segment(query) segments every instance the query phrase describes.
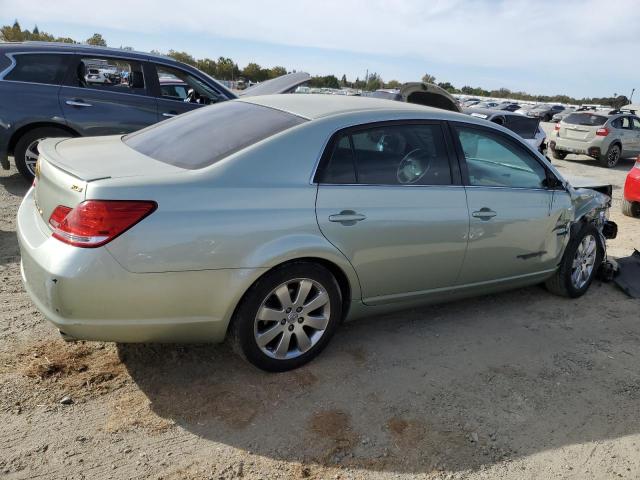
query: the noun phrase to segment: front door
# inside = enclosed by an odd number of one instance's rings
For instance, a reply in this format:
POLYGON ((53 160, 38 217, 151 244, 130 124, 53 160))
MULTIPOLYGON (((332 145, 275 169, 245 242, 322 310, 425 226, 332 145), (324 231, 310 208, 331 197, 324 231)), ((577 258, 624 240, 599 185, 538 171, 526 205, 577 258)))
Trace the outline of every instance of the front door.
POLYGON ((75 65, 59 92, 59 101, 65 118, 68 124, 83 136, 105 135, 129 133, 157 122, 157 112, 156 99, 148 93, 147 80, 144 76, 140 62, 123 58, 103 57, 77 56, 75 65))
POLYGON ((456 125, 453 129, 459 142, 459 151, 464 158, 463 169, 470 215, 469 243, 459 283, 463 285, 525 276, 555 269, 566 242, 566 211, 561 202, 553 202, 554 191, 547 188, 549 174, 538 158, 505 134, 484 128, 456 125))
POLYGON ((188 112, 206 105, 213 104, 227 99, 227 97, 210 85, 191 74, 181 69, 153 62, 150 66, 150 75, 152 75, 153 89, 157 97, 158 113, 158 120, 162 121, 180 114, 188 112))
POLYGON ((335 136, 329 146, 318 174, 317 218, 322 234, 352 262, 360 281, 365 303, 374 304, 425 296, 432 290, 454 286, 459 274, 467 244, 468 214, 464 189, 459 183, 457 170, 452 168, 449 156, 448 139, 440 123, 393 123, 382 126, 366 126, 346 131, 335 136))

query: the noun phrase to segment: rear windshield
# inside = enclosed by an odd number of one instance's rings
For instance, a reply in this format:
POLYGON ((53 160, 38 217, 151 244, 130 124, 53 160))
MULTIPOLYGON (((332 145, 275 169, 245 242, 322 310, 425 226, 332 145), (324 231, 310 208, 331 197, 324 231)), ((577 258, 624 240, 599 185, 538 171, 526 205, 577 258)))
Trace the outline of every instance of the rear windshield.
POLYGON ((206 167, 240 150, 269 137, 304 122, 303 118, 278 110, 239 101, 228 101, 196 110, 156 124, 124 137, 124 143, 138 152, 165 163, 187 169, 198 169, 206 167))
POLYGON ((564 118, 564 123, 577 125, 590 126, 599 126, 604 125, 608 119, 607 117, 590 113, 573 113, 564 118))

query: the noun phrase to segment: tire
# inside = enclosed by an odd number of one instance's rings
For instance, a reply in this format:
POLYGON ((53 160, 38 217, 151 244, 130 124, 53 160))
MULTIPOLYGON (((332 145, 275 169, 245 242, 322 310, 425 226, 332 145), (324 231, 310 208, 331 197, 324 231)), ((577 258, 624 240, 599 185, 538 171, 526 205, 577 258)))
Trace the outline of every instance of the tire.
POLYGON ((603 250, 598 239, 600 235, 596 227, 591 224, 584 224, 580 229, 570 240, 565 251, 558 269, 554 275, 545 282, 546 289, 557 295, 572 298, 580 297, 587 291, 601 265, 603 257, 603 250), (590 252, 591 241, 595 242, 594 246, 593 255, 586 256, 585 250, 590 252), (580 275, 576 274, 576 268, 585 274, 580 275), (586 272, 584 266, 590 265, 591 269, 586 272), (574 260, 578 264, 574 269, 574 260))
POLYGON ((609 146, 606 154, 600 156, 598 160, 600 165, 607 168, 612 168, 616 166, 620 158, 621 154, 621 147, 617 144, 613 144, 609 146))
POLYGON ((342 296, 338 283, 329 270, 318 264, 307 262, 297 262, 282 266, 269 272, 259 279, 246 293, 235 314, 232 323, 233 341, 245 358, 258 368, 273 372, 281 372, 297 368, 312 360, 324 349, 332 337, 342 318, 342 296), (299 302, 297 298, 301 288, 305 288, 306 294, 299 302), (259 335, 265 335, 263 345, 259 344, 259 335))
POLYGON ((634 217, 640 217, 640 204, 623 199, 622 206, 622 212, 625 216, 634 217))
POLYGON ((547 114, 546 116, 545 114, 542 120, 545 122, 550 122, 551 118, 551 116, 547 114))
POLYGON ((555 157, 557 159, 563 160, 566 158, 567 154, 568 153, 556 150, 554 150, 552 151, 553 157, 555 157))
POLYGON ((33 181, 34 175, 35 161, 38 155, 37 146, 38 141, 45 138, 56 137, 70 137, 69 132, 61 128, 53 127, 43 127, 30 130, 21 136, 18 140, 15 147, 14 152, 15 165, 18 170, 29 182, 33 181))

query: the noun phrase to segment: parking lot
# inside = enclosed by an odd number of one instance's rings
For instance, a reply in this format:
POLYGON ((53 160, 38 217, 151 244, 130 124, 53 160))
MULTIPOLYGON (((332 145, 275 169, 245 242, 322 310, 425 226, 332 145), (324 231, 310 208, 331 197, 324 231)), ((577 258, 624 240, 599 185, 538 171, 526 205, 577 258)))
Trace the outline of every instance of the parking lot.
MULTIPOLYGON (((118 345, 106 343, 64 343, 33 305, 22 287, 15 223, 16 210, 28 186, 14 168, 0 172, 0 384, 0 470, 5 478, 162 478, 166 479, 289 478, 598 478, 638 478, 640 474, 640 328, 639 301, 630 299, 612 284, 596 282, 584 297, 574 300, 554 296, 539 286, 344 324, 322 356, 301 369, 281 374, 266 374, 234 356, 226 345, 118 345)), ((608 244, 612 257, 627 256, 640 246, 640 220, 621 216, 622 184, 634 161, 627 159, 611 170, 583 157, 568 156, 566 161, 554 160, 560 171, 614 184, 611 218, 619 225, 619 237, 608 244)))

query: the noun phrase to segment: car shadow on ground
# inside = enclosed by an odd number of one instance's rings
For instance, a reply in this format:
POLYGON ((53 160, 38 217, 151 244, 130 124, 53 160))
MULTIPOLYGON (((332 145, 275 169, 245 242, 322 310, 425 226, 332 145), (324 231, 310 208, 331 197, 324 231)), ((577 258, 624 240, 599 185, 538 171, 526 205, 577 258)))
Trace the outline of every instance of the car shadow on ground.
POLYGON ((259 371, 233 354, 228 346, 118 345, 119 355, 134 381, 149 399, 154 413, 201 437, 278 460, 307 462, 319 466, 337 465, 367 470, 418 473, 441 469, 452 471, 475 469, 511 458, 569 445, 619 437, 640 431, 637 405, 640 398, 638 302, 630 300, 610 285, 598 284, 581 300, 558 298, 537 287, 349 323, 341 327, 327 349, 313 363, 290 373, 270 374, 259 371))
MULTIPOLYGON (((621 158, 616 166, 608 168, 601 166, 596 159, 583 155, 577 155, 571 154, 566 157, 565 161, 574 161, 579 162, 587 166, 597 168, 603 170, 603 174, 608 170, 612 170, 624 172, 628 172, 634 165, 636 161, 636 157, 621 158)), ((557 161, 556 159, 552 159, 552 163, 557 161)))
POLYGON ((11 195, 23 197, 31 186, 31 183, 26 180, 22 175, 16 172, 12 175, 6 176, 0 176, 0 186, 3 186, 11 195))

